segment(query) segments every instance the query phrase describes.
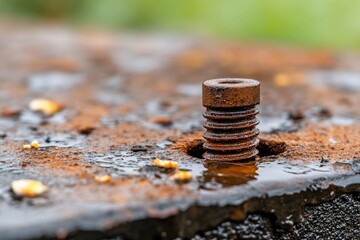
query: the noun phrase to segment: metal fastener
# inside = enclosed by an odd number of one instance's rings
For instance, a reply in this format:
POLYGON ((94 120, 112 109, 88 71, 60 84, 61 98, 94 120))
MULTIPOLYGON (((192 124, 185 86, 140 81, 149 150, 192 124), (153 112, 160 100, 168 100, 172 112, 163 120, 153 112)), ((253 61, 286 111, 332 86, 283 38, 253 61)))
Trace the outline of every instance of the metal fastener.
POLYGON ((204 144, 204 148, 206 151, 203 156, 205 159, 215 161, 233 161, 252 160, 257 156, 258 152, 256 148, 259 142, 258 137, 259 131, 255 126, 260 122, 255 118, 259 111, 256 109, 256 105, 260 103, 260 85, 259 81, 250 79, 232 78, 216 79, 208 80, 203 83, 203 93, 202 97, 203 105, 206 109, 203 115, 207 120, 204 126, 206 130, 204 137, 206 141, 204 144))

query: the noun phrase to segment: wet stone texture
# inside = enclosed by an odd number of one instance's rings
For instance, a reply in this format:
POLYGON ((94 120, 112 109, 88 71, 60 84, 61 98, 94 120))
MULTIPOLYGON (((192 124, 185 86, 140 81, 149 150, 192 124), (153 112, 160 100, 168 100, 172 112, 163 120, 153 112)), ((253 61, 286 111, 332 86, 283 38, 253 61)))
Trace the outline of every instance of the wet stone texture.
POLYGON ((360 189, 360 110, 358 104, 360 100, 360 56, 329 52, 254 45, 246 45, 175 36, 114 34, 89 31, 77 31, 61 28, 31 28, 0 26, 0 159, 0 239, 80 239, 184 239, 242 238, 293 239, 337 238, 352 239, 358 234, 358 193, 360 189), (259 106, 260 134, 259 157, 256 161, 241 163, 216 163, 203 160, 203 108, 201 104, 201 85, 204 80, 224 77, 239 77, 256 79, 261 82, 261 102, 259 106), (11 181, 28 177, 42 182, 50 189, 45 195, 35 198, 23 198, 14 195, 10 188, 11 181), (37 98, 44 98, 63 104, 63 110, 51 116, 45 116, 28 109, 30 101, 37 98), (173 174, 175 170, 159 168, 151 165, 154 158, 179 162, 179 169, 190 172, 192 180, 188 182, 175 181, 173 174), (40 149, 23 150, 22 146, 36 139, 40 144, 40 149), (107 183, 99 183, 94 177, 108 174, 113 178, 107 183))

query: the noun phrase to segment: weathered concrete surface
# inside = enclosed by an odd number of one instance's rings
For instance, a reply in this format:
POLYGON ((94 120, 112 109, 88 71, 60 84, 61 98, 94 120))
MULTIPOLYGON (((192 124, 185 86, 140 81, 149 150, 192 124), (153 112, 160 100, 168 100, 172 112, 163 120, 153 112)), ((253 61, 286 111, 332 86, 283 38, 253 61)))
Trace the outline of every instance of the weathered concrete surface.
POLYGON ((360 223, 360 215, 359 208, 360 200, 358 194, 350 194, 340 196, 332 201, 323 203, 316 206, 309 206, 304 209, 303 216, 298 223, 294 225, 290 232, 281 228, 276 228, 273 224, 274 221, 273 216, 261 214, 251 214, 242 222, 226 222, 214 229, 193 237, 194 240, 207 239, 294 239, 354 239, 358 238, 359 231, 358 227, 360 223))
POLYGON ((289 229, 301 219, 303 207, 331 200, 344 193, 359 192, 360 126, 360 110, 358 106, 360 99, 360 57, 316 51, 210 42, 206 40, 153 35, 140 36, 120 35, 63 29, 10 27, 2 26, 0 30, 0 138, 0 234, 3 239, 68 238, 102 238, 118 236, 136 239, 191 237, 202 231, 209 230, 228 220, 241 221, 250 213, 259 212, 269 214, 282 229, 289 229), (201 160, 203 125, 201 98, 201 81, 220 77, 246 77, 260 80, 262 85, 260 112, 261 143, 259 149, 261 158, 257 162, 226 164, 215 164, 201 160), (50 189, 45 196, 32 199, 19 199, 10 191, 10 182, 22 178, 32 178, 44 182, 50 189), (154 157, 178 161, 181 169, 190 170, 193 176, 192 182, 180 184, 171 179, 173 171, 164 171, 150 165, 154 157), (36 98, 47 98, 64 104, 64 110, 49 117, 28 110, 29 101, 36 98), (39 140, 42 149, 23 151, 21 146, 35 139, 39 140), (106 185, 95 181, 94 176, 111 173, 112 181, 106 185))

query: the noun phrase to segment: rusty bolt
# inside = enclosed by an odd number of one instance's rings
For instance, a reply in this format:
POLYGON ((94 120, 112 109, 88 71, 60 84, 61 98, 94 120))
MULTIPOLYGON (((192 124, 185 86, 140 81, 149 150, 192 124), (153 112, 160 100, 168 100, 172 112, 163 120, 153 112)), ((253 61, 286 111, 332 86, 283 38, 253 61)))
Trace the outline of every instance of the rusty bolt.
POLYGON ((215 161, 239 161, 252 160, 257 156, 258 152, 256 148, 259 142, 258 137, 259 131, 255 126, 260 122, 255 118, 259 111, 256 109, 256 105, 260 103, 260 83, 256 80, 236 78, 226 78, 224 79, 216 79, 208 80, 203 83, 203 93, 202 97, 203 105, 206 109, 203 115, 207 120, 204 126, 206 130, 204 137, 206 141, 204 144, 205 153, 203 155, 205 159, 215 161))

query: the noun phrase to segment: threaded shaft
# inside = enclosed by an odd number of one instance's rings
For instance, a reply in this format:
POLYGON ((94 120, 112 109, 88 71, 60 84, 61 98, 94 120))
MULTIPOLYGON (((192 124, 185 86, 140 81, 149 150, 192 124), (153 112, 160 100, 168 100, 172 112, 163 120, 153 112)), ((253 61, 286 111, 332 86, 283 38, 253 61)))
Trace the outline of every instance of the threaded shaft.
POLYGON ((225 108, 213 107, 207 107, 203 115, 207 120, 204 126, 207 131, 205 132, 204 137, 206 141, 203 148, 207 151, 203 155, 205 159, 215 161, 237 161, 254 159, 258 152, 256 148, 259 142, 257 138, 259 131, 255 126, 260 122, 255 118, 259 111, 253 106, 225 108))

